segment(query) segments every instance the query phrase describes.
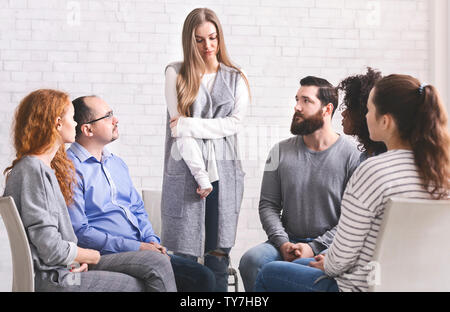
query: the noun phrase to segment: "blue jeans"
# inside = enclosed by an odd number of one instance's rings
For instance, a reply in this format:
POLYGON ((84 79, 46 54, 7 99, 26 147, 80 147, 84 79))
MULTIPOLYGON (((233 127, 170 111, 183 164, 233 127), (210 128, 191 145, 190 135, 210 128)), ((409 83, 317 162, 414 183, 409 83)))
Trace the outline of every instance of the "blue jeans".
POLYGON ((209 292, 214 291, 215 287, 215 278, 213 272, 206 267, 188 258, 176 255, 170 255, 172 267, 178 292, 209 292))
MULTIPOLYGON (((205 270, 209 271, 214 281, 214 287, 208 291, 221 292, 228 292, 228 275, 229 257, 227 252, 230 249, 219 249, 227 256, 217 256, 206 253, 204 256, 204 266, 197 263, 197 257, 180 253, 175 253, 174 255, 180 258, 183 258, 196 263, 200 266, 205 270)), ((177 274, 176 274, 174 269, 175 277, 178 286, 177 274)), ((202 282, 198 281, 198 285, 202 282)))
POLYGON ((218 256, 212 255, 208 253, 204 255, 204 263, 206 267, 213 271, 215 276, 216 282, 215 292, 228 292, 228 269, 230 261, 229 255, 230 247, 225 249, 219 249, 225 256, 218 256))
MULTIPOLYGON (((240 261, 239 268, 240 274, 242 278, 244 286, 246 292, 250 292, 253 291, 257 275, 265 264, 275 261, 282 261, 284 260, 278 249, 268 242, 265 242, 250 249, 243 255, 240 261)), ((298 242, 307 243, 313 240, 311 239, 291 239, 290 241, 293 243, 300 243, 298 242)))
POLYGON ((254 290, 258 292, 268 291, 269 292, 339 292, 336 281, 332 278, 326 276, 322 270, 308 266, 310 261, 316 261, 312 258, 305 258, 303 259, 299 259, 292 262, 280 261, 275 261, 264 265, 257 277, 254 290))
MULTIPOLYGON (((211 193, 207 196, 205 206, 205 247, 204 266, 214 274, 215 278, 215 286, 213 291, 218 292, 228 292, 228 279, 229 255, 231 248, 217 248, 218 232, 218 209, 219 185, 217 181, 212 183, 213 189, 211 193), (210 254, 215 251, 220 252, 224 256, 218 256, 210 254)), ((176 253, 176 255, 189 259, 192 261, 197 261, 197 258, 192 256, 176 253)))

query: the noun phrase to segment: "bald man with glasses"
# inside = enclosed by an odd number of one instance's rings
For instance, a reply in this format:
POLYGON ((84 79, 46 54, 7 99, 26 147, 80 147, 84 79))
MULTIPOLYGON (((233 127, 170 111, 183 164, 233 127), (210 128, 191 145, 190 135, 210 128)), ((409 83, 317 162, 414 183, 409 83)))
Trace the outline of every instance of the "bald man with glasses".
MULTIPOLYGON (((155 271, 159 271, 158 264, 161 254, 166 255, 165 259, 171 263, 178 291, 212 291, 215 286, 215 278, 213 273, 207 268, 191 260, 181 257, 167 254, 166 248, 160 245, 160 239, 154 232, 145 209, 143 201, 140 195, 133 185, 127 165, 122 159, 108 151, 105 146, 119 138, 118 125, 119 121, 107 103, 97 96, 85 96, 74 100, 74 118, 77 123, 76 130, 76 140, 67 151, 69 158, 73 161, 77 175, 77 182, 74 187, 74 203, 68 208, 74 230, 77 237, 79 246, 98 250, 102 255, 114 253, 138 253, 143 250, 150 250, 155 257, 149 256, 143 261, 155 261, 155 271)), ((169 274, 166 272, 157 272, 156 274, 169 274)))

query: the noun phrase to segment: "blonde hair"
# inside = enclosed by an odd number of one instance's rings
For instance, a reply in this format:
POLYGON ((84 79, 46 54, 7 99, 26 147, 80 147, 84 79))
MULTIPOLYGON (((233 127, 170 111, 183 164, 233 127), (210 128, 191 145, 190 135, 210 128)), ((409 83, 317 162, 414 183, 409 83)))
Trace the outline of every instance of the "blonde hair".
POLYGON ((218 51, 217 58, 219 62, 238 71, 246 83, 250 93, 249 83, 247 79, 240 69, 233 65, 227 53, 222 28, 220 22, 216 14, 211 10, 207 8, 197 8, 190 12, 186 18, 183 26, 182 37, 182 43, 184 56, 184 60, 177 78, 176 89, 177 89, 178 111, 182 116, 190 117, 190 108, 196 99, 201 82, 201 77, 199 73, 205 73, 205 64, 199 51, 198 52, 195 36, 195 31, 197 27, 206 22, 210 22, 214 24, 217 30, 218 42, 218 51))

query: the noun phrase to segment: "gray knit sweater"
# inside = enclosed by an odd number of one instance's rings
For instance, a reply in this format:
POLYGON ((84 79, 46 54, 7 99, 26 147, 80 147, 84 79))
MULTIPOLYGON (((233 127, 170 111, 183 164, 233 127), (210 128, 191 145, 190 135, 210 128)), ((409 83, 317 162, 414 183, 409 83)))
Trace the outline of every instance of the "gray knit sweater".
POLYGON ((22 220, 30 245, 36 275, 44 279, 50 278, 54 281, 60 280, 65 274, 70 273, 66 266, 73 262, 77 254, 77 239, 74 233, 64 198, 53 170, 36 157, 30 156, 25 156, 12 169, 6 181, 4 196, 11 196, 14 200, 22 220))
POLYGON ((341 199, 346 185, 353 172, 359 164, 360 153, 354 143, 348 138, 341 135, 333 145, 324 151, 317 152, 309 150, 305 145, 301 136, 292 137, 277 144, 272 149, 267 161, 263 177, 259 207, 260 219, 271 243, 277 248, 289 240, 306 239, 315 239, 309 244, 316 255, 329 247, 334 237, 340 214, 341 199))

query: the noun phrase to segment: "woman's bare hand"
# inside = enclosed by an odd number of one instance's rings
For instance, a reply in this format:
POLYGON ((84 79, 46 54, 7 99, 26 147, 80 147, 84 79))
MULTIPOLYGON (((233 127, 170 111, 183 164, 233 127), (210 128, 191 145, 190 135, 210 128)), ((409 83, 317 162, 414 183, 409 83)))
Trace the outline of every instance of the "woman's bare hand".
POLYGON ((88 270, 88 264, 86 263, 82 263, 84 264, 80 264, 82 265, 78 267, 73 265, 73 263, 71 267, 73 268, 70 271, 70 272, 75 273, 87 272, 88 270))
POLYGON ((87 249, 79 247, 78 248, 77 257, 75 258, 75 262, 81 263, 92 264, 97 264, 100 260, 101 257, 99 251, 91 249, 87 249))
POLYGON ((199 187, 197 189, 197 194, 199 194, 202 200, 203 199, 205 198, 212 192, 213 188, 211 187, 212 188, 202 189, 199 187))

